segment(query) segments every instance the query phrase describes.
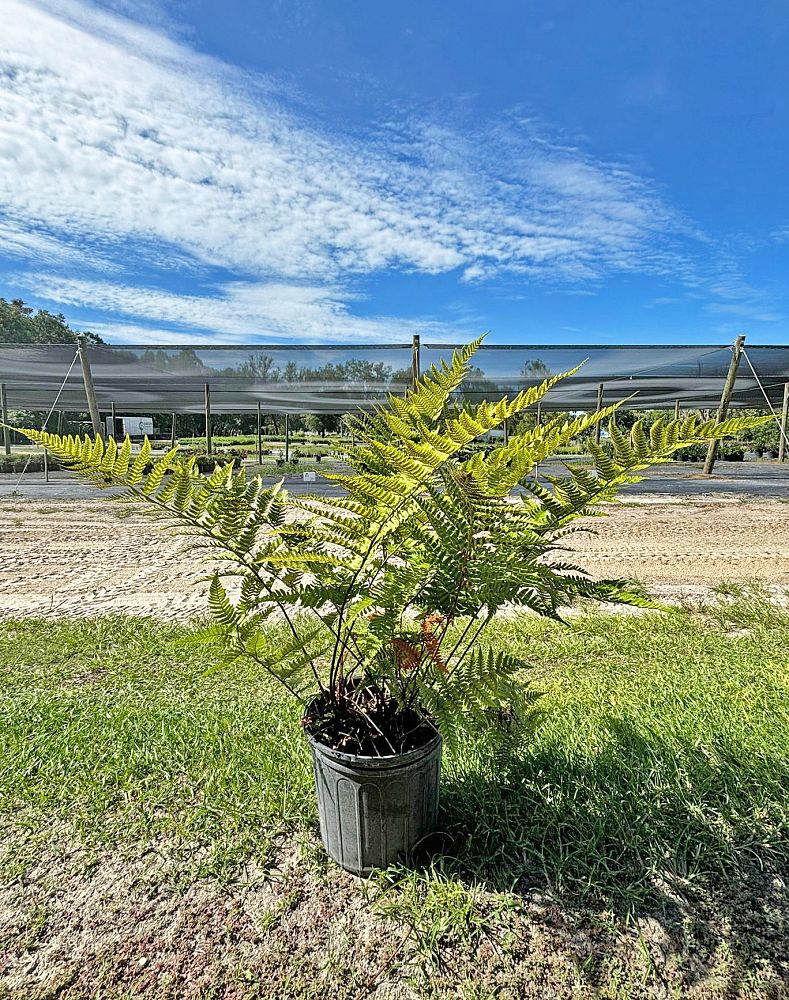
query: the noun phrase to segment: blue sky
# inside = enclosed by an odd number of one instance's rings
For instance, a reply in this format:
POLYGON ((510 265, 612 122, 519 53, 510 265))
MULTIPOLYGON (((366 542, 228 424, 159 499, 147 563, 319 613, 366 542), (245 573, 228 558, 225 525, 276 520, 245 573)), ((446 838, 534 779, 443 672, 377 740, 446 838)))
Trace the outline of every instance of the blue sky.
POLYGON ((180 0, 172 3, 3 0, 3 31, 0 35, 0 294, 64 313, 70 322, 117 342, 402 342, 418 331, 427 341, 458 342, 487 329, 497 343, 725 343, 744 331, 753 343, 789 342, 789 7, 787 0, 642 4, 601 2, 372 2, 368 0, 180 0))

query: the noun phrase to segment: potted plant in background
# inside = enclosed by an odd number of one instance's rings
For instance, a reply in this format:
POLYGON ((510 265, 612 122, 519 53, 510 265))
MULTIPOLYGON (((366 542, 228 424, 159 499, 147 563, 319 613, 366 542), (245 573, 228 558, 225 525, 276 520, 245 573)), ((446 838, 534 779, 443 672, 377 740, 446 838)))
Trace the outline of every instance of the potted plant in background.
POLYGON ((123 486, 122 500, 142 504, 221 561, 208 591, 214 622, 199 637, 256 663, 303 704, 303 726, 313 754, 322 839, 329 854, 350 871, 363 875, 407 853, 436 823, 442 741, 452 741, 470 725, 495 726, 502 709, 523 716, 536 696, 523 677, 524 662, 490 648, 484 638, 497 612, 506 606, 558 619, 561 608, 580 598, 653 606, 617 581, 597 581, 560 558, 562 540, 646 467, 666 461, 678 449, 755 427, 759 419, 701 422, 697 417, 653 423, 648 437, 639 422, 625 436, 611 419, 607 450, 590 444, 594 467, 569 465, 566 476, 533 481, 533 468, 615 412, 618 404, 576 419, 551 418, 483 451, 468 450, 470 443, 535 405, 564 375, 557 375, 513 398, 473 405, 453 405, 480 340, 421 378, 413 391, 351 421, 354 443, 342 453, 351 472, 325 476, 339 487, 340 496, 290 496, 281 483, 269 488, 227 463, 205 476, 173 449, 152 464, 148 441, 134 458, 128 439, 121 445, 27 430, 25 434, 97 487, 123 486), (227 592, 225 577, 241 582, 236 591, 227 592))
MULTIPOLYGON (((744 456, 745 460, 772 459, 776 457, 780 444, 780 434, 779 423, 776 417, 772 416, 754 426, 749 427, 743 435, 743 441, 747 448, 744 456)), ((755 412, 751 410, 747 412, 751 414, 755 412)))

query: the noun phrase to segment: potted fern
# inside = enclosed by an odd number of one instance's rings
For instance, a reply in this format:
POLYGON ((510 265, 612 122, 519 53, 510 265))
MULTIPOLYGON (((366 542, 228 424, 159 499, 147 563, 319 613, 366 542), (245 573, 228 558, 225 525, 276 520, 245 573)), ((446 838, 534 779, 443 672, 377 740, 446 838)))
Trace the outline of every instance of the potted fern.
POLYGON ((558 416, 481 452, 467 446, 537 403, 564 375, 554 376, 513 398, 476 405, 455 404, 479 340, 421 378, 413 391, 351 421, 354 441, 343 453, 351 472, 325 476, 339 487, 339 496, 291 496, 280 483, 267 488, 259 477, 249 480, 231 462, 204 476, 174 448, 153 463, 148 440, 134 458, 128 438, 123 446, 30 430, 23 432, 96 487, 123 487, 120 499, 142 505, 220 560, 208 593, 214 621, 199 637, 255 663, 303 704, 303 726, 313 754, 322 839, 329 854, 349 870, 363 875, 407 852, 436 824, 442 741, 455 741, 468 725, 493 726, 502 711, 525 714, 535 695, 523 678, 524 662, 492 648, 484 638, 498 611, 506 606, 558 619, 561 608, 581 598, 650 606, 617 580, 594 581, 580 569, 557 558, 562 539, 647 467, 664 461, 681 448, 738 432, 759 420, 654 422, 648 436, 638 422, 626 437, 611 418, 607 451, 590 444, 594 467, 568 465, 566 476, 538 483, 530 477, 534 467, 616 412, 617 404, 576 420, 558 416))

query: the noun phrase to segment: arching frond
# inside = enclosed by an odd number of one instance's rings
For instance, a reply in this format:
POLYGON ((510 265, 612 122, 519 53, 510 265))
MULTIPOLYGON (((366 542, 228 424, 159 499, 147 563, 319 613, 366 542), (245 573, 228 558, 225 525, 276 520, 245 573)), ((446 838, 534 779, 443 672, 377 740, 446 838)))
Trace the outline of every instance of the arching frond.
POLYGON ((338 486, 340 495, 291 497, 281 484, 268 486, 227 462, 205 475, 175 448, 155 455, 147 438, 135 456, 129 438, 122 443, 29 430, 22 432, 86 481, 162 521, 213 562, 207 599, 215 623, 201 637, 221 645, 228 655, 246 657, 304 701, 319 691, 325 711, 352 721, 369 720, 371 740, 383 721, 413 712, 433 719, 450 740, 467 724, 483 725, 502 710, 528 715, 535 696, 525 681, 524 664, 485 646, 484 633, 501 608, 525 609, 554 619, 579 598, 656 606, 622 581, 596 581, 566 558, 564 541, 650 466, 670 459, 679 448, 737 433, 762 421, 736 418, 719 423, 694 417, 653 423, 649 431, 638 421, 626 435, 615 422, 619 403, 573 419, 550 419, 500 444, 468 453, 473 442, 539 402, 568 372, 509 398, 472 404, 456 401, 480 341, 476 341, 425 373, 412 390, 352 422, 356 443, 344 450, 350 471, 325 477, 338 486), (590 445, 592 467, 567 463, 564 475, 532 479, 533 467, 607 419, 610 446, 590 445))

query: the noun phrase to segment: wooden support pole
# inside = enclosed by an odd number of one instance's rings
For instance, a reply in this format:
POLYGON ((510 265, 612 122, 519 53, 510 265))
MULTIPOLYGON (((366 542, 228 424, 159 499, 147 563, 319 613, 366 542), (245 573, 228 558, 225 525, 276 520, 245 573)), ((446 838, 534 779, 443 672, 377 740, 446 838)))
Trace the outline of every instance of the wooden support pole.
POLYGON ((11 442, 10 429, 8 426, 7 389, 5 383, 0 383, 0 418, 4 426, 3 430, 4 450, 6 455, 10 455, 11 451, 11 442))
POLYGON ((115 440, 116 430, 116 406, 114 400, 111 403, 111 431, 110 436, 115 440))
POLYGON ((211 413, 210 390, 210 386, 207 382, 204 387, 205 391, 205 426, 206 448, 206 453, 209 457, 212 455, 211 413))
POLYGON ((787 452, 787 436, 789 433, 789 382, 784 384, 779 447, 778 459, 781 462, 785 461, 787 452))
POLYGON ((289 419, 289 415, 286 411, 285 416, 285 463, 289 462, 290 446, 290 436, 289 419))
POLYGON ((82 370, 83 380, 94 436, 104 437, 92 375, 88 353, 87 343, 83 335, 79 335, 77 339, 78 345, 78 353, 82 370))
MULTIPOLYGON (((602 410, 603 404, 604 384, 602 383, 598 384, 596 410, 598 411, 602 410)), ((595 444, 599 446, 601 441, 602 425, 599 419, 595 425, 595 444)))
POLYGON ((536 409, 536 422, 535 420, 536 427, 540 427, 542 422, 542 403, 538 401, 536 409))
POLYGON ((414 334, 412 341, 412 363, 411 388, 414 389, 421 373, 421 360, 420 356, 421 346, 419 334, 414 334))
POLYGON ((257 407, 257 456, 258 464, 262 464, 262 421, 261 404, 258 400, 257 407))
POLYGON ((674 419, 679 421, 680 417, 680 400, 676 398, 675 402, 674 413, 674 419))
MULTIPOLYGON (((734 388, 745 337, 742 335, 737 337, 732 350, 732 357, 724 385, 716 418, 719 422, 725 420, 734 388)), ((703 470, 704 475, 711 475, 715 464, 720 439, 715 439, 709 443, 703 470)))
POLYGON ((175 448, 177 439, 177 414, 174 412, 172 412, 171 417, 171 425, 170 446, 171 450, 175 448))

